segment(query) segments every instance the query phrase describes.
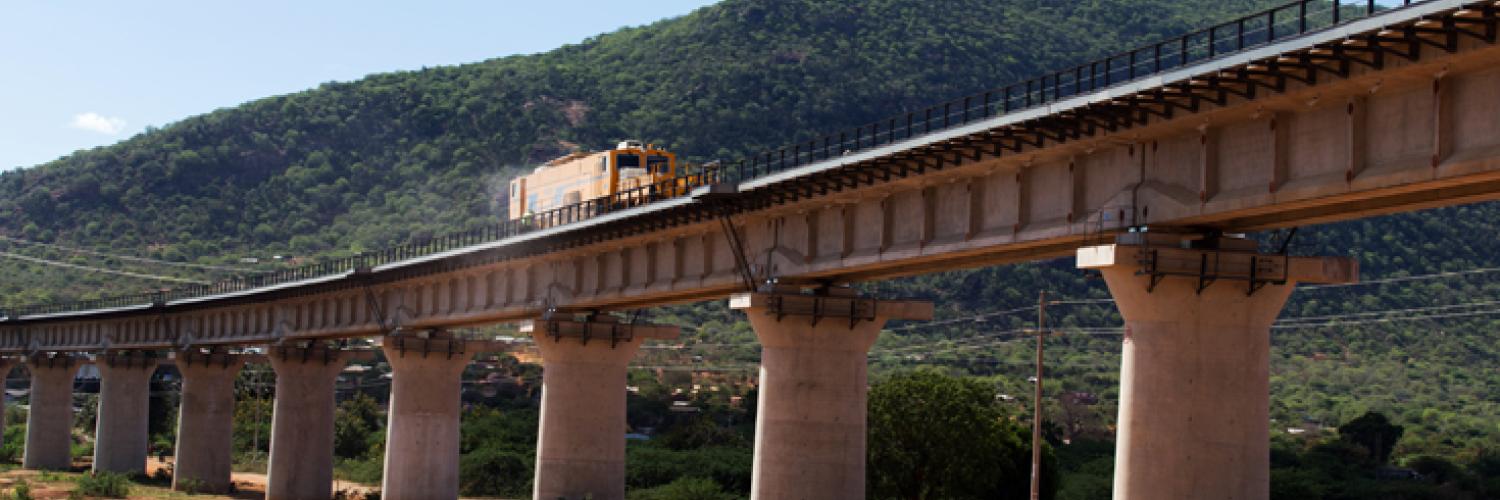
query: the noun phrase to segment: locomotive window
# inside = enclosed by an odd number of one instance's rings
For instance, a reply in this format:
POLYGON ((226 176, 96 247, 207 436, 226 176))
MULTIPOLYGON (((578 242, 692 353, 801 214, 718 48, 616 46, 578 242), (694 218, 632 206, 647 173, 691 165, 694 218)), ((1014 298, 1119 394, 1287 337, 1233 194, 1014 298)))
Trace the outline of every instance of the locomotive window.
POLYGON ((669 173, 670 167, 669 159, 665 156, 655 155, 647 157, 648 165, 648 171, 655 174, 665 174, 669 173))
POLYGON ((637 168, 641 167, 640 156, 636 155, 628 155, 622 154, 616 156, 617 167, 621 169, 628 168, 637 168))
POLYGON ((601 156, 599 160, 598 173, 604 173, 608 171, 608 155, 604 156, 601 156))

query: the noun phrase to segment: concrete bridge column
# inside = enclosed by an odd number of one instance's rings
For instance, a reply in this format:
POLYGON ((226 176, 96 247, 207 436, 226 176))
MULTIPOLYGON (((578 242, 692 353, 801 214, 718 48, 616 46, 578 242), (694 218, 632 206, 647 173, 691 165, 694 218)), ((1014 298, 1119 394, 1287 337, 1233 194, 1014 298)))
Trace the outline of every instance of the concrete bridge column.
POLYGON ((93 471, 129 474, 144 474, 148 451, 149 383, 158 363, 141 352, 128 353, 107 353, 98 359, 96 365, 101 376, 96 423, 93 471))
POLYGON ((537 321, 530 328, 541 354, 543 366, 543 386, 533 499, 565 499, 618 500, 624 498, 625 480, 626 386, 627 365, 646 338, 674 338, 677 334, 677 328, 618 324, 611 316, 594 316, 581 319, 537 321))
POLYGON ((266 498, 270 500, 322 499, 332 497, 335 400, 335 381, 347 362, 346 352, 323 346, 306 347, 274 347, 269 354, 270 362, 276 374, 276 381, 266 498))
MULTIPOLYGON (((0 390, 4 390, 4 383, 8 378, 9 374, 17 362, 13 359, 9 358, 0 358, 0 390)), ((4 397, 0 394, 0 445, 4 445, 3 438, 3 430, 7 424, 5 414, 5 409, 3 403, 4 397)))
POLYGON ((461 376, 472 357, 472 347, 444 332, 423 332, 420 337, 391 336, 384 339, 382 348, 393 372, 388 419, 382 493, 389 498, 449 499, 458 498, 461 376))
POLYGON ((1255 242, 1229 238, 1185 239, 1179 235, 1137 233, 1121 237, 1121 244, 1079 249, 1079 268, 1100 269, 1125 323, 1113 498, 1130 500, 1177 498, 1267 499, 1269 495, 1269 331, 1297 282, 1352 281, 1358 272, 1352 260, 1337 258, 1298 258, 1257 254, 1255 242))
POLYGON ((930 319, 934 313, 932 303, 916 301, 883 301, 859 298, 844 290, 838 296, 760 293, 735 295, 730 301, 731 308, 745 311, 762 347, 751 499, 861 499, 865 497, 867 390, 867 354, 888 319, 930 319))
POLYGON ((30 407, 23 463, 23 467, 30 469, 42 469, 65 470, 71 466, 71 429, 73 421, 73 385, 76 372, 81 364, 79 360, 67 355, 58 355, 54 357, 39 355, 28 359, 28 368, 31 373, 30 407))
POLYGON ((203 493, 226 493, 231 485, 233 419, 235 411, 235 380, 245 361, 243 356, 217 352, 203 353, 196 351, 185 351, 176 357, 176 367, 183 378, 182 382, 173 479, 173 490, 185 490, 191 488, 203 493))

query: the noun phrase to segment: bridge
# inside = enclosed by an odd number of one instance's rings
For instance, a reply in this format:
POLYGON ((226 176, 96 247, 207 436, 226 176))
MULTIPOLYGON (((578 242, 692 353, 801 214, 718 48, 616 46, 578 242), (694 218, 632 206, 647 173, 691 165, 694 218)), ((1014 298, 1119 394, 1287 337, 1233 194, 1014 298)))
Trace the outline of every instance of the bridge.
MULTIPOLYGON (((887 320, 931 318, 932 303, 858 296, 847 284, 931 272, 1075 255, 1081 268, 1100 270, 1126 322, 1114 491, 1117 498, 1267 498, 1269 485, 1269 327, 1297 283, 1354 281, 1358 265, 1348 258, 1292 256, 1262 249, 1235 234, 1500 198, 1500 51, 1495 46, 1498 1, 1333 2, 1304 0, 1012 85, 760 154, 682 180, 687 192, 647 187, 433 240, 274 273, 149 294, 12 308, 0 322, 0 351, 32 373, 32 422, 68 422, 70 380, 79 363, 98 363, 102 377, 95 468, 139 472, 145 462, 145 380, 158 363, 175 363, 184 376, 176 481, 227 488, 234 374, 246 362, 270 362, 277 375, 268 498, 328 498, 332 463, 333 382, 345 362, 370 352, 342 347, 344 338, 377 338, 394 371, 383 490, 389 498, 454 498, 458 493, 459 374, 473 354, 502 347, 450 333, 459 327, 523 321, 542 351, 544 373, 535 498, 624 498, 625 366, 645 339, 675 336, 673 327, 620 322, 609 311, 724 298, 747 317, 763 346, 752 493, 754 498, 859 498, 864 497, 866 353, 887 320)), ((26 438, 26 467, 67 466, 67 426, 32 425, 26 438)))

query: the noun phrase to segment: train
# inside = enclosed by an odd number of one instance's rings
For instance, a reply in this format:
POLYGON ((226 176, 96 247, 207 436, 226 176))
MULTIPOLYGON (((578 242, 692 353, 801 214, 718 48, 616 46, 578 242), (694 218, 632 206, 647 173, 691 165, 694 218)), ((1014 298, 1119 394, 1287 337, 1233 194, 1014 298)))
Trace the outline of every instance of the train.
POLYGON ((537 167, 530 173, 513 179, 509 185, 508 217, 512 220, 531 221, 533 215, 591 200, 620 198, 627 195, 644 195, 649 198, 671 197, 684 194, 708 171, 703 167, 684 166, 680 173, 678 158, 674 153, 636 140, 620 141, 612 150, 569 153, 537 167))

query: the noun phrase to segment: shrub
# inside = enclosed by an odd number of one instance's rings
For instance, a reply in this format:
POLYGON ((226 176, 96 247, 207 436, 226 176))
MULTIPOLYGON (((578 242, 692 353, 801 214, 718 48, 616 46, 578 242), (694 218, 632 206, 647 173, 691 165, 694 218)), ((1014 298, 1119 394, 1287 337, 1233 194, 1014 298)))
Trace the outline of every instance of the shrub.
POLYGON ((117 498, 127 498, 130 491, 130 481, 125 475, 111 472, 99 472, 99 473, 84 475, 79 478, 77 492, 90 497, 117 498))
POLYGON ((25 480, 21 478, 15 485, 9 497, 14 500, 33 500, 29 483, 25 480))
POLYGON ((14 462, 19 460, 23 455, 24 446, 26 431, 26 424, 20 423, 7 426, 4 431, 3 438, 3 445, 0 445, 0 460, 8 462, 14 462))
POLYGON ((268 453, 257 451, 250 451, 236 454, 233 461, 232 471, 237 472, 241 472, 258 473, 263 474, 267 472, 269 458, 268 453))
POLYGON ((370 457, 361 459, 348 459, 338 460, 335 466, 335 478, 365 484, 378 484, 382 481, 384 461, 382 457, 370 457))
POLYGON ((532 475, 532 458, 512 451, 488 449, 484 449, 463 455, 460 462, 460 490, 463 495, 480 496, 523 495, 531 490, 530 480, 532 475))
POLYGON ((734 500, 737 496, 723 491, 719 484, 710 479, 695 477, 683 477, 665 485, 643 490, 633 491, 626 497, 630 500, 734 500))
POLYGON ((206 492, 207 490, 207 485, 199 480, 189 478, 185 478, 176 482, 175 489, 189 495, 206 492))
POLYGON ((76 459, 88 458, 93 456, 94 448, 94 444, 91 442, 74 443, 70 448, 71 456, 76 459))

